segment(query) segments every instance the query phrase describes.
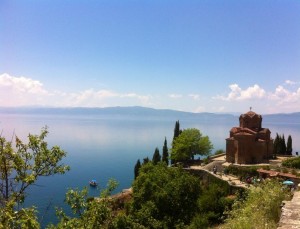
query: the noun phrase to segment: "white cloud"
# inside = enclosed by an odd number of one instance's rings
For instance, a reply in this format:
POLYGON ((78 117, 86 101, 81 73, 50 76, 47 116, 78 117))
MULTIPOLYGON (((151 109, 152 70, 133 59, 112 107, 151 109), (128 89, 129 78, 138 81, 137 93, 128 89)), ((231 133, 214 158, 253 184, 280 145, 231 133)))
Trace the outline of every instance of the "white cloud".
POLYGON ((287 85, 295 85, 300 84, 300 82, 290 81, 292 80, 286 80, 285 83, 287 85))
POLYGON ((200 95, 198 94, 189 94, 188 96, 193 98, 195 100, 199 100, 200 99, 200 95))
POLYGON ((206 110, 204 106, 200 106, 196 108, 194 112, 197 113, 205 112, 205 110, 206 110))
POLYGON ((133 91, 127 92, 119 92, 107 89, 102 89, 98 90, 93 88, 70 93, 65 91, 49 90, 40 81, 25 77, 17 77, 6 74, 0 74, 0 106, 41 106, 64 107, 98 107, 121 106, 146 106, 156 108, 164 108, 188 111, 196 112, 235 111, 242 111, 251 106, 255 107, 256 111, 263 113, 290 112, 300 111, 300 88, 296 83, 288 80, 282 85, 277 86, 273 91, 266 91, 257 84, 243 89, 237 84, 233 84, 229 85, 229 92, 224 95, 213 97, 213 100, 201 98, 199 94, 188 94, 186 97, 181 94, 171 94, 163 96, 147 94, 139 94, 133 91))
POLYGON ((265 90, 258 85, 256 84, 247 88, 244 90, 241 89, 238 84, 230 84, 229 87, 231 91, 229 92, 227 96, 217 96, 213 98, 218 99, 219 99, 227 101, 237 101, 253 99, 259 99, 264 98, 266 94, 265 90))
POLYGON ((65 99, 64 103, 59 106, 69 106, 92 107, 98 107, 115 106, 119 106, 123 104, 132 105, 140 105, 145 106, 150 104, 151 96, 144 95, 140 95, 135 93, 124 93, 126 94, 119 93, 109 90, 100 90, 96 91, 93 89, 90 89, 77 93, 67 94, 64 95, 65 99))
POLYGON ((180 94, 169 94, 168 96, 173 99, 176 99, 184 97, 180 94))
POLYGON ((65 94, 64 95, 65 100, 62 100, 62 102, 67 105, 61 105, 64 106, 81 106, 85 107, 92 106, 99 106, 103 105, 105 100, 108 99, 114 98, 120 96, 118 94, 112 91, 106 90, 100 90, 96 91, 93 89, 88 89, 83 91, 75 93, 65 94))
POLYGON ((299 112, 300 110, 300 87, 294 91, 291 91, 287 89, 280 85, 275 89, 275 91, 270 93, 268 99, 273 102, 273 106, 270 108, 271 112, 271 113, 286 112, 284 113, 293 112, 299 112))
POLYGON ((151 97, 152 96, 139 95, 135 93, 129 93, 125 94, 120 94, 119 96, 122 98, 135 98, 140 100, 145 101, 149 100, 151 97))
MULTIPOLYGON (((226 96, 220 95, 213 97, 214 101, 215 100, 227 101, 226 106, 224 110, 232 111, 238 107, 238 110, 243 109, 247 106, 254 106, 256 110, 260 110, 264 113, 292 112, 300 111, 300 87, 295 90, 289 89, 281 85, 277 86, 273 91, 266 91, 258 85, 256 84, 245 89, 240 88, 238 84, 229 84, 230 91, 226 96)), ((295 85, 298 83, 287 80, 284 85, 295 85)), ((220 104, 221 106, 225 105, 220 104)))
POLYGON ((152 104, 150 95, 140 95, 133 92, 129 93, 120 93, 110 90, 99 90, 89 89, 77 92, 68 93, 60 91, 52 91, 50 92, 46 90, 41 82, 24 77, 16 77, 5 73, 5 74, 0 75, 0 106, 46 106, 69 107, 76 107, 74 106, 86 107, 123 106, 137 105, 146 106, 152 104))
POLYGON ((218 112, 223 112, 225 109, 225 107, 223 106, 221 106, 216 109, 218 112))
MULTIPOLYGON (((270 92, 269 98, 278 102, 278 104, 291 103, 299 103, 300 99, 300 87, 294 92, 292 92, 283 87, 284 86, 279 85, 275 90, 275 92, 271 93, 270 92)), ((300 107, 300 105, 299 107, 298 110, 300 107)))
POLYGON ((39 103, 43 103, 45 97, 49 96, 49 92, 44 88, 42 83, 36 80, 33 80, 29 78, 23 77, 15 77, 5 73, 0 75, 0 106, 18 106, 35 105, 39 103))
POLYGON ((16 93, 22 93, 26 92, 32 94, 47 94, 48 92, 43 88, 43 84, 40 82, 29 78, 21 77, 13 77, 6 73, 0 75, 0 85, 1 89, 14 91, 16 93))

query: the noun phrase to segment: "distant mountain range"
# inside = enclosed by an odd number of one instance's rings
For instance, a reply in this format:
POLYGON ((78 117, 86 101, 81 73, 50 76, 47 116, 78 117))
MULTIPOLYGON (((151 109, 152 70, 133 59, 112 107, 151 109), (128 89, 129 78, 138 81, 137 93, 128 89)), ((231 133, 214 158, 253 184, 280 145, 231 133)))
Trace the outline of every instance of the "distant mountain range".
MULTIPOLYGON (((118 107, 96 108, 84 108, 80 107, 76 108, 53 108, 31 107, 22 107, 10 108, 0 107, 0 114, 21 114, 50 115, 80 115, 95 116, 99 115, 112 116, 131 116, 147 118, 154 118, 159 119, 159 118, 176 120, 187 119, 197 119, 205 121, 213 120, 218 121, 232 121, 236 122, 239 115, 238 113, 231 114, 221 113, 210 113, 206 112, 196 113, 179 111, 167 109, 156 109, 144 107, 135 106, 133 107, 118 107)), ((263 123, 300 123, 300 112, 284 114, 283 113, 277 114, 271 114, 263 115, 263 123)))

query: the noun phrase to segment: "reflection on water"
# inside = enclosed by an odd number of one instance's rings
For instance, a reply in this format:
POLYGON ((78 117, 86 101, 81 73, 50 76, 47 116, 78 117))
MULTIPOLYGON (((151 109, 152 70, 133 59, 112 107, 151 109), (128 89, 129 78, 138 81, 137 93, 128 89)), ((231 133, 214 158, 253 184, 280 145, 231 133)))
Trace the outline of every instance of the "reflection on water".
MULTIPOLYGON (((14 133, 24 141, 28 133, 37 134, 40 132, 41 128, 47 125, 50 133, 47 139, 49 145, 58 145, 68 153, 65 163, 71 166, 71 171, 64 175, 59 175, 51 177, 44 177, 39 179, 37 185, 31 188, 26 204, 39 206, 39 212, 43 219, 43 225, 51 221, 55 222, 54 210, 54 206, 63 206, 64 194, 68 188, 82 187, 87 186, 90 179, 96 179, 100 184, 100 188, 104 187, 109 178, 115 178, 120 184, 117 191, 130 187, 133 179, 133 168, 137 160, 146 157, 151 158, 155 148, 158 147, 161 153, 165 136, 170 146, 173 135, 173 131, 176 119, 172 120, 166 119, 155 119, 139 117, 121 118, 123 117, 89 116, 72 116, 22 115, 6 115, 0 114, 0 127, 2 131, 2 135, 10 139, 14 133)), ((225 140, 229 135, 230 128, 238 125, 238 118, 225 122, 220 121, 184 120, 180 120, 181 129, 194 128, 200 129, 203 135, 208 135, 214 146, 214 151, 220 149, 225 149, 225 140)), ((292 135, 294 152, 300 149, 300 142, 295 140, 300 138, 300 128, 299 124, 277 125, 273 123, 263 125, 271 130, 273 139, 277 133, 284 134, 287 140, 288 135, 292 135)), ((89 194, 93 196, 100 194, 98 189, 90 189, 89 194)))

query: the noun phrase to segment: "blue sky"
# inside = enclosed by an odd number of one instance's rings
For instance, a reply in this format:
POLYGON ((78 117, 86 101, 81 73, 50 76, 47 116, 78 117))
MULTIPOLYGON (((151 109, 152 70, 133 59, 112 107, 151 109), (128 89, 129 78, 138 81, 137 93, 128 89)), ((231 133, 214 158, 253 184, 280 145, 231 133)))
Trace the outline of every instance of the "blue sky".
POLYGON ((300 112, 300 1, 232 1, 190 1, 139 0, 133 1, 118 1, 34 0, 23 1, 1 0, 0 8, 0 106, 94 107, 127 106, 143 106, 161 109, 171 109, 194 112, 246 112, 251 105, 254 111, 261 113, 300 112))

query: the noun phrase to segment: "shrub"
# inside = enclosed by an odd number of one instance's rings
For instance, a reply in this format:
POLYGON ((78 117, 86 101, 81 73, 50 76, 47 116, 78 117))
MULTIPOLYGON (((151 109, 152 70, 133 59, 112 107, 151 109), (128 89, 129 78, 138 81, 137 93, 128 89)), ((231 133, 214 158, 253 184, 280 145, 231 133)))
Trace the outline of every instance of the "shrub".
POLYGON ((288 173, 290 171, 286 168, 282 168, 282 172, 284 173, 288 173))
POLYGON ((294 169, 293 168, 291 172, 292 174, 297 176, 298 174, 298 172, 294 169))
POLYGON ((231 166, 228 166, 226 170, 226 174, 228 173, 238 177, 242 180, 249 176, 251 177, 253 176, 257 176, 260 174, 257 171, 258 167, 256 166, 246 167, 242 167, 230 165, 231 166))
POLYGON ((277 222, 279 221, 281 212, 280 206, 282 202, 285 198, 285 194, 282 190, 279 182, 275 180, 271 180, 261 184, 256 187, 251 187, 248 192, 248 195, 244 201, 238 201, 234 204, 233 209, 225 225, 220 228, 228 229, 237 228, 250 228, 277 228, 277 222))
POLYGON ((283 161, 282 164, 284 166, 290 168, 300 169, 300 157, 296 157, 294 158, 290 158, 283 161))
POLYGON ((200 195, 200 184, 199 179, 184 171, 182 168, 170 168, 164 163, 158 163, 156 166, 151 163, 147 163, 141 167, 139 176, 137 178, 133 183, 133 198, 130 212, 138 222, 148 228, 156 228, 158 222, 168 228, 175 228, 175 226, 182 223, 185 224, 189 224, 195 214, 195 209, 197 209, 197 200, 200 195))
POLYGON ((205 165, 209 163, 210 161, 209 157, 207 157, 203 159, 203 164, 205 165))
POLYGON ((226 152, 224 150, 220 149, 216 151, 215 151, 214 155, 224 154, 226 152))

